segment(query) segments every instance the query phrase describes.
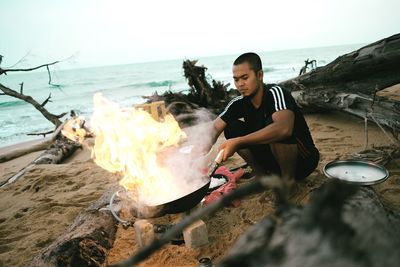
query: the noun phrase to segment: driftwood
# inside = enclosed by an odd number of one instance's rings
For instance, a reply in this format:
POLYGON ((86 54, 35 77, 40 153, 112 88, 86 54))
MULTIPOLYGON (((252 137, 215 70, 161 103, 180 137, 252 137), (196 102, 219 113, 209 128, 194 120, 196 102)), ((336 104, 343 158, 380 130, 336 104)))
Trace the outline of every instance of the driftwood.
POLYGON ((42 154, 41 154, 34 160, 14 175, 0 182, 0 188, 15 181, 24 175, 28 171, 37 165, 44 164, 57 164, 61 162, 67 158, 75 152, 77 148, 81 148, 80 144, 72 141, 60 135, 42 154))
POLYGON ((328 110, 341 110, 373 121, 389 128, 397 135, 400 131, 400 102, 395 99, 389 99, 385 97, 377 96, 376 93, 383 89, 400 83, 400 34, 397 34, 381 40, 339 57, 331 63, 295 78, 279 83, 284 87, 292 92, 297 102, 305 109, 310 109, 315 111, 328 110))
POLYGON ((0 154, 0 163, 2 163, 16 158, 26 154, 38 151, 44 150, 48 147, 50 146, 53 141, 52 139, 46 139, 36 144, 26 147, 14 149, 11 150, 0 154))
POLYGON ((188 93, 184 93, 180 92, 176 93, 168 91, 161 95, 156 93, 151 96, 145 98, 147 98, 149 102, 164 100, 167 106, 167 111, 174 115, 181 126, 185 126, 192 125, 198 119, 195 113, 195 109, 205 108, 212 113, 217 114, 223 110, 232 97, 239 95, 236 90, 228 90, 229 84, 225 84, 219 81, 212 80, 212 85, 207 81, 205 72, 207 68, 203 66, 196 66, 197 60, 185 60, 183 63, 184 75, 188 81, 188 84, 190 88, 188 93))
POLYGON ((77 217, 72 225, 59 237, 49 246, 33 259, 29 266, 90 266, 100 266, 104 264, 108 250, 111 248, 114 241, 117 227, 117 223, 110 211, 106 207, 109 202, 111 195, 117 190, 118 186, 114 186, 108 190, 94 203, 86 210, 77 217))
POLYGON ((350 267, 359 266, 377 267, 382 266, 399 266, 400 260, 400 255, 397 250, 400 244, 400 218, 393 216, 385 210, 374 191, 369 187, 358 188, 353 185, 345 184, 335 180, 330 180, 318 190, 307 206, 303 209, 293 207, 282 211, 278 218, 268 217, 251 227, 236 243, 226 258, 218 266, 224 267, 229 266, 326 266, 350 267))
POLYGON ((22 100, 32 105, 48 120, 57 127, 63 123, 59 119, 67 114, 66 112, 58 115, 53 114, 47 111, 44 106, 49 102, 51 98, 51 93, 48 97, 44 102, 40 104, 34 99, 30 96, 26 95, 22 93, 22 85, 21 88, 20 93, 9 88, 1 84, 0 85, 0 90, 3 91, 3 95, 6 95, 14 97, 22 100))
MULTIPOLYGON (((7 95, 16 98, 20 99, 32 105, 48 120, 57 128, 57 127, 63 123, 59 120, 68 113, 67 112, 57 115, 53 114, 48 111, 45 107, 46 103, 51 102, 51 92, 49 95, 42 103, 37 102, 35 99, 28 95, 25 95, 23 91, 24 90, 23 85, 24 85, 23 81, 20 85, 20 89, 19 92, 16 91, 7 87, 0 83, 0 89, 2 92, 0 95, 7 95)), ((29 68, 3 68, 0 66, 0 75, 5 74, 12 72, 27 72, 46 67, 49 79, 47 84, 58 87, 60 85, 51 84, 51 74, 49 66, 51 66, 59 63, 62 61, 53 61, 55 62, 43 64, 35 67, 29 68)), ((0 65, 3 57, 0 55, 0 65)))
POLYGON ((52 132, 52 137, 49 139, 47 139, 36 144, 31 146, 20 148, 14 149, 0 154, 0 163, 8 161, 26 154, 38 151, 47 149, 56 139, 63 128, 63 126, 69 121, 66 121, 59 126, 58 126, 56 130, 52 132))

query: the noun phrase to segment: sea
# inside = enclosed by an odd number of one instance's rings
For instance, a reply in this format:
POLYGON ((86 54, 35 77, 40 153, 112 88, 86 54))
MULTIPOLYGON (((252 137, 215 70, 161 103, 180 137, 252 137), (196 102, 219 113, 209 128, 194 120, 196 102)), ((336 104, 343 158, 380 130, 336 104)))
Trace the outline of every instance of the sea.
MULTIPOLYGON (((0 75, 0 83, 5 86, 16 91, 20 91, 20 84, 23 83, 23 93, 32 97, 39 103, 43 103, 51 93, 51 101, 44 105, 48 111, 54 114, 59 114, 73 110, 90 122, 90 118, 93 110, 93 97, 95 93, 100 92, 109 99, 127 107, 146 102, 145 96, 149 96, 156 92, 160 94, 168 90, 175 92, 188 92, 189 86, 183 74, 182 64, 184 60, 198 60, 197 65, 207 67, 206 76, 210 83, 213 79, 229 84, 229 88, 234 88, 231 69, 233 62, 239 54, 197 58, 187 58, 163 61, 73 69, 63 69, 63 62, 54 67, 50 66, 52 86, 48 84, 48 74, 46 70, 27 72, 10 72, 6 75, 0 75)), ((316 60, 317 67, 324 66, 340 56, 358 49, 364 46, 364 44, 353 44, 336 46, 308 48, 277 51, 258 52, 263 61, 264 83, 274 83, 297 77, 305 60, 316 60)), ((27 134, 47 132, 55 128, 46 118, 30 104, 16 98, 0 94, 0 148, 22 142, 42 138, 38 136, 27 134)))

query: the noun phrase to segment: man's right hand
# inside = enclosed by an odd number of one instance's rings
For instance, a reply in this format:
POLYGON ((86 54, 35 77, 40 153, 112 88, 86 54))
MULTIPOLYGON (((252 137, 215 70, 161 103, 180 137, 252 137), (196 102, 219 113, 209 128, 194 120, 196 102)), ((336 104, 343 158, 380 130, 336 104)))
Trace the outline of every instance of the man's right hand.
POLYGON ((235 138, 229 139, 225 141, 219 146, 219 150, 224 150, 222 160, 224 161, 231 157, 239 149, 240 143, 240 137, 235 138))

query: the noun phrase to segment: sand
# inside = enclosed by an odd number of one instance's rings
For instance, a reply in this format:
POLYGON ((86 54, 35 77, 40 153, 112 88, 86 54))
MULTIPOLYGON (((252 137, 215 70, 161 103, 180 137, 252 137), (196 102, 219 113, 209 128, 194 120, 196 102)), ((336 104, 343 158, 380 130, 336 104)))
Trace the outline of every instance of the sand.
MULTIPOLYGON (((99 197, 111 185, 117 183, 119 177, 100 168, 90 159, 90 151, 85 145, 83 150, 78 150, 72 157, 62 164, 36 166, 15 182, 0 189, 0 266, 25 266, 32 258, 53 241, 73 222, 77 215, 99 197)), ((190 249, 182 245, 170 244, 161 249, 139 266, 197 266, 197 261, 202 257, 210 257, 215 264, 225 256, 236 239, 251 225, 274 212, 274 198, 270 190, 249 196, 242 200, 239 207, 227 207, 219 211, 215 215, 205 219, 208 231, 209 244, 196 249, 190 249)), ((290 200, 300 205, 306 204, 312 190, 318 187, 327 179, 323 174, 322 169, 329 162, 336 159, 352 158, 355 154, 365 148, 364 123, 362 119, 337 112, 320 114, 312 114, 305 116, 315 141, 321 153, 321 158, 318 168, 304 181, 298 184, 297 190, 292 194, 290 200)), ((384 204, 391 210, 400 211, 400 159, 390 161, 386 167, 390 173, 389 179, 380 184, 373 186, 384 204)), ((107 264, 116 263, 134 254, 139 249, 134 236, 134 229, 118 226, 116 241, 107 258, 107 264)), ((15 174, 41 153, 35 152, 4 163, 0 163, 0 180, 15 174)), ((368 138, 369 147, 386 145, 391 142, 378 127, 369 124, 368 138)), ((179 220, 179 215, 167 215, 153 220, 155 222, 171 222, 179 220)), ((236 155, 224 164, 229 167, 240 166, 244 162, 236 155)), ((249 183, 241 180, 240 184, 249 183)))

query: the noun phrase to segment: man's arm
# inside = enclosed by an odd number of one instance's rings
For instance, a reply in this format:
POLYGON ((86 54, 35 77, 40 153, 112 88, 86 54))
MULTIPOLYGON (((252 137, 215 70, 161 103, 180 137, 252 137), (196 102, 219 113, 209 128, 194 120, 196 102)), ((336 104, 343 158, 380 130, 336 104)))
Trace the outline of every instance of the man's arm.
POLYGON ((294 120, 295 116, 292 110, 286 110, 278 111, 272 114, 272 123, 261 129, 257 131, 244 136, 229 139, 220 145, 219 150, 224 149, 224 153, 223 160, 225 160, 233 155, 240 147, 253 144, 267 144, 276 142, 287 138, 291 136, 293 131, 294 125, 294 120))
POLYGON ((210 150, 213 145, 214 145, 218 138, 225 128, 226 127, 226 123, 219 117, 217 117, 213 122, 213 127, 211 131, 211 136, 212 134, 210 146, 208 147, 208 151, 210 150))
POLYGON ((193 153, 200 154, 198 155, 203 155, 208 154, 220 135, 226 127, 226 123, 219 117, 217 117, 214 121, 207 123, 207 128, 206 133, 211 135, 209 136, 204 136, 204 138, 201 138, 197 144, 193 149, 193 153))

